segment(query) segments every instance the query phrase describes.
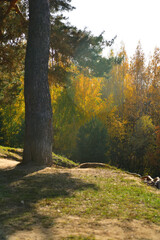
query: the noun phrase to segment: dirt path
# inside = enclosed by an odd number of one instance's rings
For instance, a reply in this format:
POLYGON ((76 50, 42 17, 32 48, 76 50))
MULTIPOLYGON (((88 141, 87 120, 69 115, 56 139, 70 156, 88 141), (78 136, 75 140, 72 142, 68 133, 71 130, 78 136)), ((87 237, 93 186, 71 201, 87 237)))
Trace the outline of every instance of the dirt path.
POLYGON ((94 239, 99 240, 130 240, 128 239, 137 240, 160 240, 160 227, 156 225, 141 221, 136 220, 124 221, 116 219, 109 219, 98 221, 93 220, 95 219, 89 219, 86 223, 86 219, 76 217, 67 217, 69 218, 57 219, 56 226, 48 229, 39 228, 38 226, 30 231, 20 231, 9 237, 8 240, 51 240, 72 239, 83 240, 82 238, 78 238, 78 236, 83 236, 85 240, 90 240, 94 239), (73 238, 69 238, 70 235, 73 238))
MULTIPOLYGON (((160 240, 160 226, 146 221, 134 220, 111 219, 97 220, 93 218, 88 219, 77 217, 69 216, 67 217, 60 217, 56 219, 56 224, 48 228, 39 227, 39 225, 35 226, 30 230, 17 231, 11 235, 6 236, 5 240, 60 240, 64 239, 83 240, 94 240, 92 239, 101 240, 127 240, 131 239, 138 240, 160 240), (77 236, 83 236, 83 239, 77 236)), ((15 167, 18 163, 17 161, 2 159, 0 159, 0 169, 9 169, 15 167)), ((75 172, 73 171, 77 171, 81 174, 85 174, 88 171, 94 174, 96 170, 94 169, 71 169, 67 171, 71 174, 75 172)), ((42 171, 46 172, 51 170, 44 169, 42 171)), ((108 169, 108 176, 110 176, 110 172, 108 169)))
POLYGON ((0 158, 0 169, 9 169, 15 167, 18 163, 19 165, 19 162, 14 160, 4 159, 6 158, 0 158))

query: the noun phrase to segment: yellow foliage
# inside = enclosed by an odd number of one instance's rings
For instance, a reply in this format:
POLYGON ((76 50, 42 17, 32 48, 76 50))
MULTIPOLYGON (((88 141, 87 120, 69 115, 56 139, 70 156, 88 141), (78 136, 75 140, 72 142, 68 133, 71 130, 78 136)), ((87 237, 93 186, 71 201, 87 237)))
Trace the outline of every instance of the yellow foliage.
POLYGON ((58 97, 60 96, 63 90, 63 87, 62 86, 58 86, 57 84, 52 83, 50 87, 50 91, 51 99, 52 109, 54 113, 54 106, 57 102, 58 97))
POLYGON ((87 116, 90 117, 96 115, 102 110, 105 104, 101 97, 102 80, 99 78, 92 77, 86 76, 83 74, 79 72, 78 73, 74 79, 72 76, 72 81, 74 92, 74 98, 73 100, 77 107, 84 111, 87 116))

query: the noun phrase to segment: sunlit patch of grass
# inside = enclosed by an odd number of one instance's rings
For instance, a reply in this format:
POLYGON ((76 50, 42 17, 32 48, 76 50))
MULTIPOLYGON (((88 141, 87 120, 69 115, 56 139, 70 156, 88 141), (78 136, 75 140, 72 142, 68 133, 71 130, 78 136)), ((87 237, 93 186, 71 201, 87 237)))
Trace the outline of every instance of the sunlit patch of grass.
POLYGON ((70 168, 75 167, 78 165, 79 164, 77 164, 71 160, 70 160, 67 158, 63 156, 58 155, 54 153, 52 153, 52 157, 53 163, 54 164, 57 166, 70 168))
POLYGON ((11 159, 19 161, 23 160, 22 159, 23 149, 17 148, 6 147, 0 146, 0 157, 2 158, 11 159))
MULTIPOLYGON (((125 179, 121 177, 116 179, 114 178, 109 178, 107 179, 100 176, 100 175, 95 178, 94 176, 85 176, 81 178, 86 181, 96 185, 98 188, 89 188, 76 191, 70 196, 64 196, 64 198, 58 197, 53 202, 51 198, 49 201, 49 205, 51 209, 58 209, 58 211, 61 216, 66 215, 71 215, 88 218, 92 216, 97 219, 112 218, 133 219, 148 220, 160 224, 160 214, 159 210, 160 206, 160 198, 155 194, 149 191, 148 191, 147 187, 142 184, 140 185, 135 185, 134 180, 125 179)), ((39 207, 42 203, 41 201, 38 203, 39 207)))

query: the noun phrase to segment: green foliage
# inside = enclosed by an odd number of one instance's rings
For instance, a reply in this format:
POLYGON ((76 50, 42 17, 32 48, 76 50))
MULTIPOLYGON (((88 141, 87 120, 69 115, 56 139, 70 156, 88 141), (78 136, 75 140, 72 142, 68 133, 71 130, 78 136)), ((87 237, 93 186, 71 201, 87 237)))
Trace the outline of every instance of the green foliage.
POLYGON ((53 13, 56 12, 61 11, 65 11, 63 10, 68 11, 69 11, 73 9, 73 8, 75 8, 70 5, 71 1, 72 0, 50 0, 50 4, 51 12, 53 11, 53 13))
POLYGON ((155 142, 155 134, 154 136, 155 131, 155 127, 152 122, 152 119, 149 117, 151 116, 142 116, 136 123, 133 135, 130 142, 132 146, 133 151, 137 157, 143 157, 149 150, 154 144, 155 142))
POLYGON ((79 38, 78 45, 77 45, 75 50, 74 55, 75 60, 74 63, 78 63, 82 68, 89 68, 90 72, 92 71, 93 76, 97 77, 101 77, 103 76, 110 71, 114 62, 114 58, 106 59, 107 58, 101 56, 102 52, 102 50, 109 44, 104 40, 103 35, 103 33, 96 37, 95 37, 89 32, 85 31, 81 32, 79 30, 78 34, 80 35, 79 38))
POLYGON ((155 151, 156 147, 155 131, 155 127, 152 122, 152 118, 151 120, 150 116, 142 116, 136 123, 132 137, 130 138, 130 142, 129 142, 131 149, 131 156, 130 163, 131 167, 135 172, 138 168, 138 171, 142 174, 144 173, 142 172, 148 173, 152 166, 149 165, 152 164, 150 160, 152 154, 153 155, 155 151))
POLYGON ((96 118, 92 118, 92 119, 80 128, 79 131, 77 138, 77 158, 78 158, 80 162, 105 162, 106 160, 106 156, 105 156, 107 149, 107 136, 108 138, 107 132, 104 125, 100 120, 96 118))
POLYGON ((108 73, 111 69, 117 58, 108 58, 102 57, 102 51, 108 44, 104 39, 103 34, 98 35, 100 36, 95 36, 90 32, 86 30, 79 30, 75 27, 72 26, 68 23, 64 23, 64 18, 61 14, 61 16, 57 16, 52 19, 53 24, 51 24, 51 40, 50 63, 50 77, 54 82, 62 85, 66 85, 68 78, 69 73, 67 67, 71 65, 71 64, 75 64, 80 70, 88 74, 89 73, 97 77, 101 77, 108 73))
POLYGON ((23 147, 24 129, 24 107, 23 88, 23 78, 18 81, 18 85, 14 85, 12 84, 8 85, 4 88, 8 88, 8 91, 5 90, 5 94, 2 100, 1 98, 1 106, 0 110, 1 122, 0 128, 1 136, 1 144, 8 146, 17 147, 23 147))
POLYGON ((54 136, 53 147, 54 151, 59 152, 57 153, 68 155, 66 156, 70 157, 75 147, 75 142, 77 132, 79 128, 80 123, 82 120, 83 116, 82 114, 74 103, 67 91, 68 90, 64 89, 63 90, 57 100, 53 105, 53 112, 54 116, 53 120, 54 132, 54 136))

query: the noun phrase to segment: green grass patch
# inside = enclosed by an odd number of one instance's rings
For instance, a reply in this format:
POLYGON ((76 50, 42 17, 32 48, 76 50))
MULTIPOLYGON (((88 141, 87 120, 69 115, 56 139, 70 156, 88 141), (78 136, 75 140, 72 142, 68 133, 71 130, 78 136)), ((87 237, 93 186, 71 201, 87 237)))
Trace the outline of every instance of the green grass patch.
POLYGON ((74 162, 63 156, 58 155, 54 153, 52 153, 52 159, 54 164, 61 167, 65 167, 70 168, 78 166, 76 165, 79 165, 74 162))
POLYGON ((22 160, 23 150, 19 148, 12 148, 8 147, 0 146, 0 158, 4 158, 13 160, 20 161, 22 160))
MULTIPOLYGON (((144 185, 136 185, 133 180, 126 180, 120 177, 118 182, 113 178, 109 178, 107 179, 100 176, 95 178, 92 176, 83 176, 82 180, 87 183, 91 183, 96 187, 89 189, 89 188, 76 191, 73 195, 68 198, 67 196, 62 199, 59 197, 54 202, 50 201, 50 206, 53 208, 58 205, 59 212, 63 215, 76 215, 76 216, 89 218, 91 216, 98 219, 111 218, 133 219, 148 220, 156 223, 160 223, 160 211, 159 213, 160 205, 160 200, 159 195, 154 193, 150 192, 148 187, 144 185)), ((39 202, 40 206, 42 204, 39 202)))

